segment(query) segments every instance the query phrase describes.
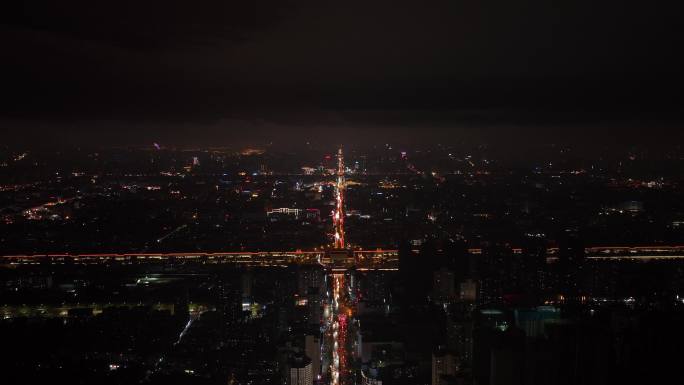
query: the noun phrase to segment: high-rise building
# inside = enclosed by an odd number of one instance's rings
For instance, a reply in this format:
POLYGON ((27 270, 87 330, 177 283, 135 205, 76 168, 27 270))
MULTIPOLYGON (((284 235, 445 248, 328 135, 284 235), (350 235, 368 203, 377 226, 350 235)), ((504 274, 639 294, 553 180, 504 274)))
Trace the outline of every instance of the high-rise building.
POLYGON ((446 325, 447 349, 455 352, 458 357, 461 366, 470 367, 472 363, 473 347, 473 323, 470 315, 472 314, 465 308, 470 308, 475 305, 467 304, 460 304, 463 305, 461 310, 454 311, 450 312, 446 325))
POLYGON ((218 309, 221 317, 224 323, 229 324, 241 321, 243 316, 242 297, 242 290, 228 277, 220 276, 217 281, 218 309))
POLYGON ((474 303, 477 302, 478 296, 478 288, 477 282, 471 279, 467 279, 466 281, 460 283, 460 300, 464 302, 474 303))
POLYGON ((288 364, 289 368, 289 381, 288 385, 313 385, 313 376, 312 363, 310 358, 303 354, 298 353, 292 356, 288 364))
POLYGON ((320 373, 321 365, 321 346, 320 337, 317 335, 306 335, 304 338, 304 350, 306 355, 311 359, 312 373, 313 377, 317 378, 320 373))
POLYGON ((382 385, 382 381, 379 378, 379 372, 378 368, 369 368, 361 371, 361 375, 362 385, 382 385))
POLYGON ((439 303, 451 303, 456 299, 455 282, 455 277, 453 272, 445 268, 443 268, 433 273, 433 291, 434 299, 439 303))
POLYGON ((455 354, 448 351, 439 351, 432 354, 432 385, 442 385, 442 377, 447 376, 453 376, 457 374, 458 368, 457 360, 455 354))
POLYGON ((319 325, 322 319, 323 310, 322 307, 322 295, 319 288, 315 287, 310 287, 305 297, 307 306, 307 315, 306 315, 308 323, 314 325, 319 325))
POLYGON ((317 266, 302 266, 297 272, 297 293, 301 296, 307 295, 311 288, 315 288, 320 289, 323 287, 325 277, 321 268, 317 266))
POLYGON ((540 306, 530 309, 526 309, 522 308, 514 310, 515 325, 523 331, 527 337, 537 338, 543 336, 545 331, 545 324, 560 320, 560 308, 549 306, 540 306))

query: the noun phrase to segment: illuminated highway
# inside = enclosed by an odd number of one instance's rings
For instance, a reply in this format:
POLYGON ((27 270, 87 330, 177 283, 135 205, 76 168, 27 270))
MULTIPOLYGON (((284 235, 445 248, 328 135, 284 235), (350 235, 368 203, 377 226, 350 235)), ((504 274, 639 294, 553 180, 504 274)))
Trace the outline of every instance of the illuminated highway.
MULTIPOLYGON (((328 345, 332 350, 329 354, 332 358, 330 373, 330 385, 345 385, 354 383, 354 374, 350 364, 350 353, 348 349, 348 327, 353 313, 346 294, 344 273, 336 273, 332 272, 329 276, 333 286, 333 294, 329 324, 332 324, 331 341, 328 345)), ((338 151, 338 168, 335 192, 336 202, 336 207, 333 213, 334 247, 337 251, 346 249, 344 223, 345 213, 344 209, 345 197, 345 170, 343 154, 341 147, 338 151)), ((339 270, 347 268, 347 263, 342 262, 339 270)), ((357 258, 353 260, 348 262, 354 263, 357 258)))
POLYGON ((338 151, 338 166, 335 192, 336 200, 336 207, 333 213, 334 233, 334 247, 337 249, 343 249, 346 247, 344 226, 345 216, 344 206, 345 180, 344 172, 345 172, 344 160, 341 147, 338 151))
MULTIPOLYGON (((364 255, 360 254, 357 258, 356 254, 351 261, 339 260, 331 261, 332 271, 329 275, 333 293, 329 324, 332 325, 332 331, 328 334, 331 341, 327 346, 332 350, 328 353, 332 358, 330 373, 330 385, 343 385, 354 384, 354 373, 351 364, 351 357, 348 345, 349 326, 353 315, 352 307, 348 300, 344 273, 335 272, 337 266, 339 271, 348 268, 348 263, 357 264, 364 255)), ((348 246, 345 242, 344 221, 345 216, 344 207, 345 180, 344 175, 344 158, 341 147, 337 152, 337 182, 335 186, 335 193, 336 205, 333 214, 333 225, 335 233, 334 249, 343 250, 348 246)), ((370 265, 378 265, 377 261, 370 265)))
POLYGON ((332 332, 328 334, 332 342, 328 345, 333 350, 330 354, 332 358, 330 370, 331 374, 330 379, 330 385, 342 385, 353 384, 355 379, 352 363, 352 355, 349 349, 349 328, 351 324, 353 313, 352 306, 346 294, 345 274, 332 274, 333 296, 329 323, 332 325, 332 332))

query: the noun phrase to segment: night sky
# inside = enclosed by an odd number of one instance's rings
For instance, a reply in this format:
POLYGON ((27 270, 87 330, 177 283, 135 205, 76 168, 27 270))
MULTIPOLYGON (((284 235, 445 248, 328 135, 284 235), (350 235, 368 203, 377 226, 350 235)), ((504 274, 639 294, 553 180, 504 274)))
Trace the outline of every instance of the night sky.
POLYGON ((393 139, 410 141, 419 133, 422 139, 449 140, 470 137, 558 140, 572 138, 611 140, 613 135, 639 142, 647 129, 651 140, 669 142, 680 137, 684 61, 678 56, 683 45, 682 5, 658 1, 441 0, 425 1, 382 0, 334 2, 301 0, 207 1, 45 1, 17 1, 0 11, 4 100, 0 109, 0 124, 9 141, 139 142, 212 143, 316 140, 338 142, 393 139))

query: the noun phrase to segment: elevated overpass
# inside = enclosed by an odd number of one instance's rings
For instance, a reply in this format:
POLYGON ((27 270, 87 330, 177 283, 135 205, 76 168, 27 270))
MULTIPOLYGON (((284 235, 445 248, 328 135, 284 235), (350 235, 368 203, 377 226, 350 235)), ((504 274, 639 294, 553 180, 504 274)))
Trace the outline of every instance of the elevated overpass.
POLYGON ((56 253, 25 255, 6 255, 0 256, 0 264, 11 265, 68 264, 104 264, 108 263, 137 264, 164 262, 217 264, 230 264, 254 267, 283 267, 291 265, 319 265, 330 268, 339 269, 346 269, 353 267, 360 269, 397 269, 398 251, 385 249, 367 250, 330 249, 325 250, 301 251, 259 251, 221 252, 185 252, 151 253, 56 253))
MULTIPOLYGON (((49 264, 61 264, 72 263, 76 264, 119 263, 152 263, 165 261, 182 263, 191 262, 210 264, 231 264, 248 266, 279 267, 291 265, 318 265, 335 269, 347 269, 353 267, 360 269, 398 269, 398 249, 337 249, 333 248, 321 250, 267 251, 169 252, 165 253, 58 253, 4 255, 0 256, 0 264, 10 265, 49 264)), ((684 245, 654 245, 652 246, 594 246, 585 248, 585 256, 587 260, 604 261, 629 260, 634 261, 669 260, 684 260, 684 245)), ((549 264, 559 260, 559 248, 548 248, 546 259, 549 264)), ((484 254, 482 248, 469 248, 468 253, 475 256, 484 254)), ((523 248, 514 247, 509 249, 512 254, 523 254, 523 248)))

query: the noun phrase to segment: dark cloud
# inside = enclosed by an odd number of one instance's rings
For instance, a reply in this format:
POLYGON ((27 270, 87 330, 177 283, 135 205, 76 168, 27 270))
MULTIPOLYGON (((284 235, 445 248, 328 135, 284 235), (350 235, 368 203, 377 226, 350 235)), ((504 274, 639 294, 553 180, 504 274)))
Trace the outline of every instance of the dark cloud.
POLYGON ((371 120, 394 119, 393 110, 404 119, 417 115, 431 124, 442 123, 517 125, 625 120, 679 119, 683 63, 677 52, 682 45, 681 5, 676 4, 610 0, 559 2, 537 0, 439 1, 424 2, 392 0, 332 2, 318 1, 141 1, 25 1, 12 3, 0 16, 4 57, 2 76, 7 101, 0 106, 0 114, 13 121, 132 121, 163 126, 165 122, 215 122, 233 119, 278 121, 287 126, 294 116, 297 123, 311 126, 321 114, 326 122, 337 111, 374 111, 365 115, 371 120))
POLYGON ((100 42, 135 50, 166 49, 177 49, 185 46, 221 44, 224 40, 245 40, 259 30, 271 27, 276 24, 288 6, 288 1, 263 0, 257 2, 207 1, 197 5, 186 1, 162 0, 137 1, 133 0, 103 1, 72 0, 64 2, 58 2, 46 0, 28 0, 13 3, 2 19, 6 25, 60 35, 68 36, 80 41, 100 42))

